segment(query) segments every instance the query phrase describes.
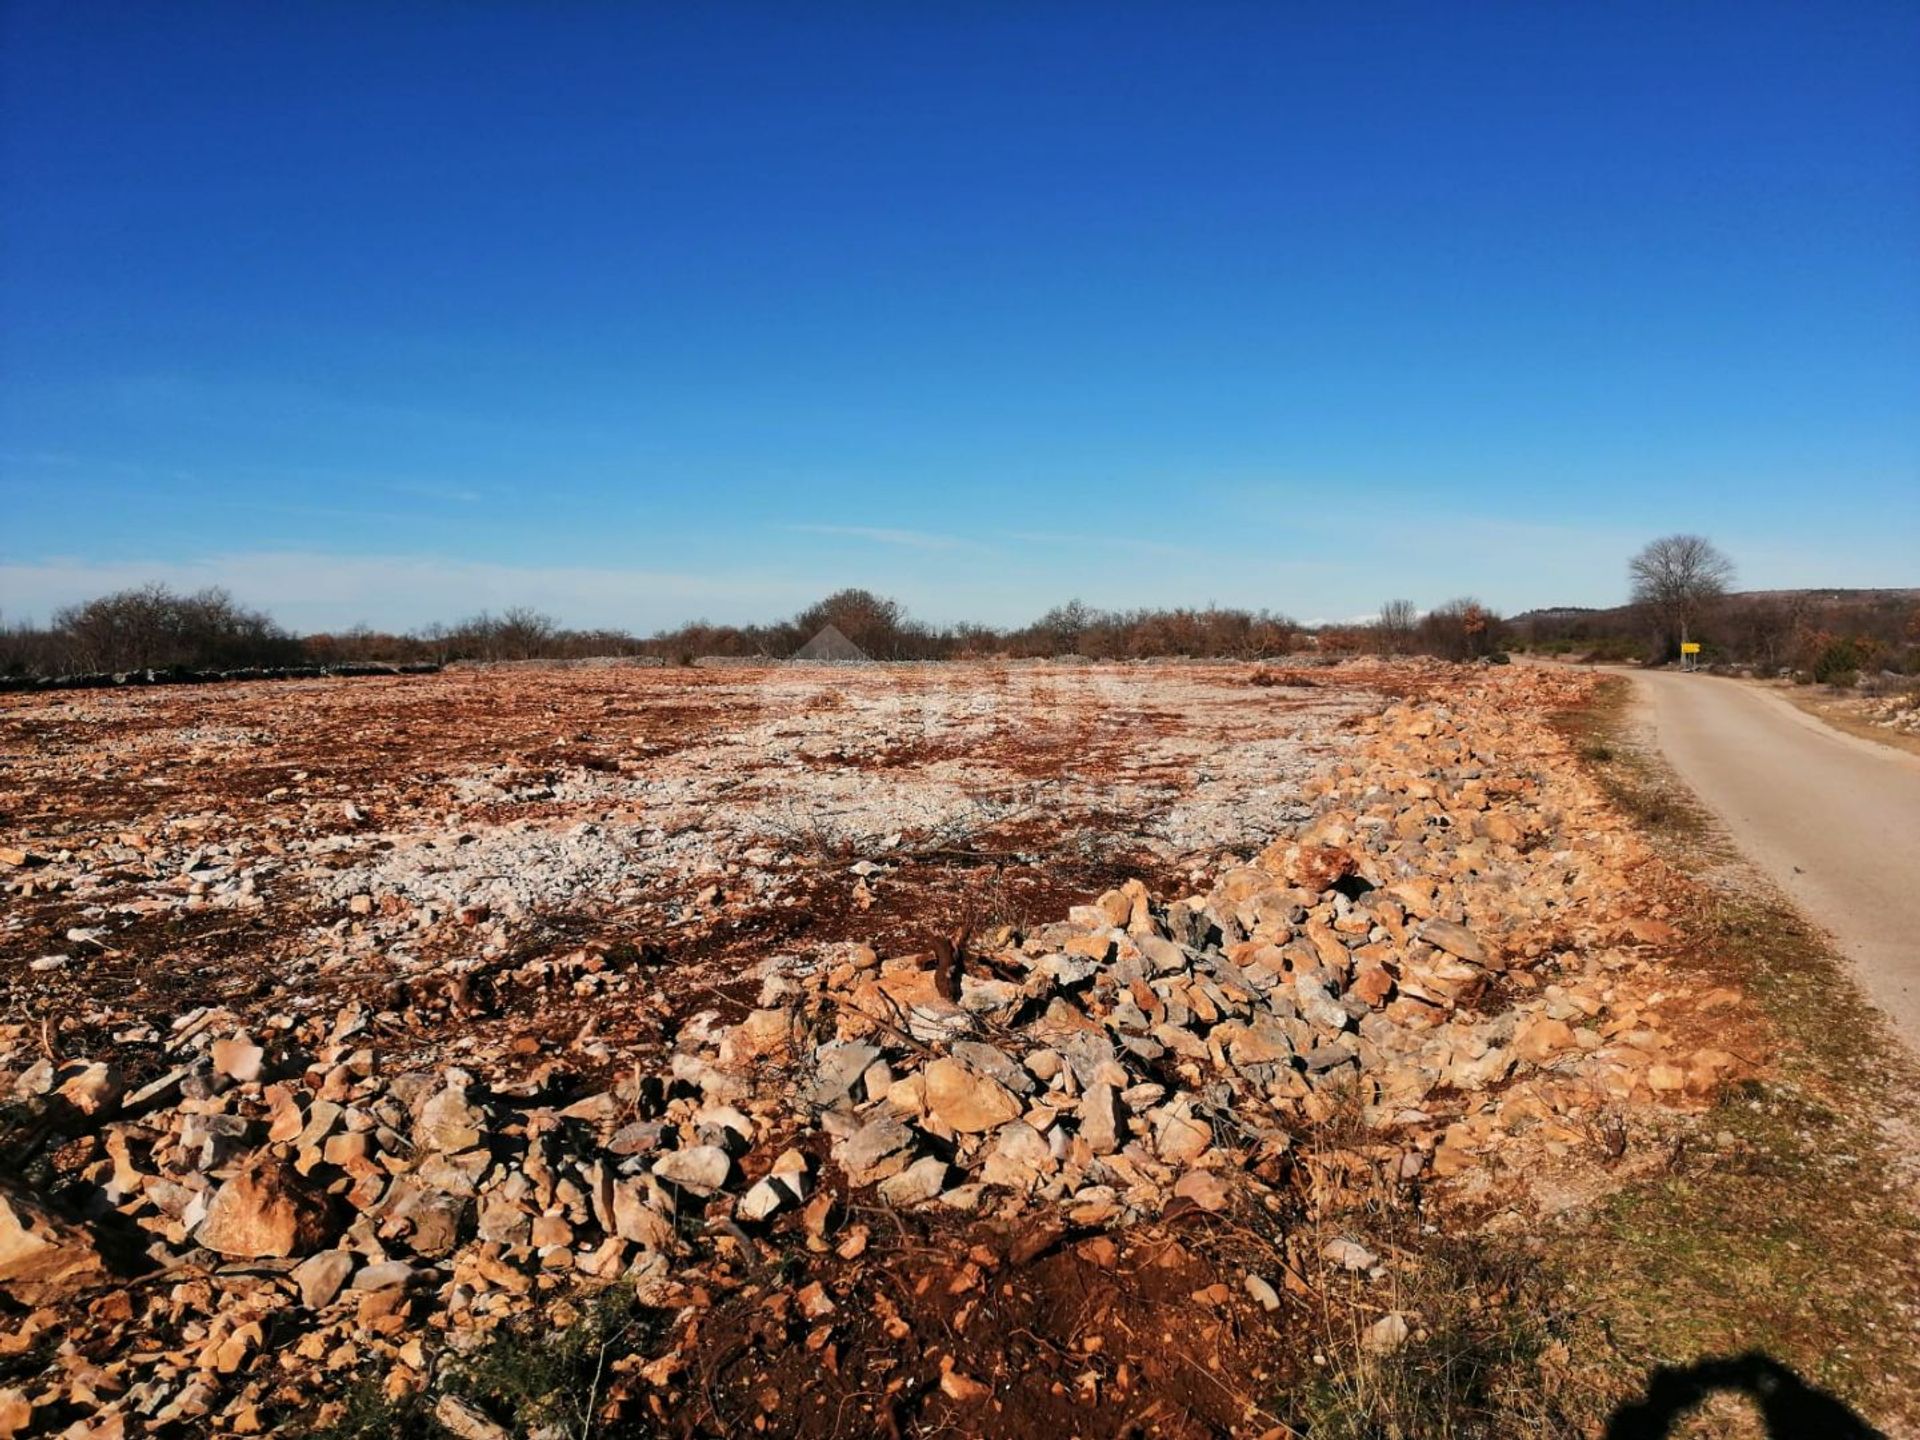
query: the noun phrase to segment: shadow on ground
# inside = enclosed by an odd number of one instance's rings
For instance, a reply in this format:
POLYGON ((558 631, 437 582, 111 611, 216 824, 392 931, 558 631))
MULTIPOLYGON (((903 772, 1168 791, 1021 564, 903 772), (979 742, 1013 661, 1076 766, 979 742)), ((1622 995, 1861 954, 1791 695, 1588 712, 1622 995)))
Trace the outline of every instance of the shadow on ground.
POLYGON ((1790 1369, 1759 1352, 1739 1356, 1704 1360, 1688 1367, 1660 1367, 1651 1373, 1644 1395, 1619 1407, 1610 1419, 1605 1440, 1666 1440, 1686 1413, 1721 1391, 1744 1396, 1759 1409, 1769 1440, 1885 1440, 1884 1435, 1839 1399, 1805 1382, 1790 1369))

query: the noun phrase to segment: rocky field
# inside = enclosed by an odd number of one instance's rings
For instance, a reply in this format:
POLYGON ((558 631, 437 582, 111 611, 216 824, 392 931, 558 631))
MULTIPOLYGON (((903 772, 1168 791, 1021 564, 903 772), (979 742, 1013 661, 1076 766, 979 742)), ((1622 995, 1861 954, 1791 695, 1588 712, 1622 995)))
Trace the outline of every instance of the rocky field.
MULTIPOLYGON (((1600 684, 1592 675, 1412 664, 516 671, 0 698, 0 1068, 8 1096, 0 1200, 0 1436, 248 1435, 1323 1435, 1359 1378, 1339 1357, 1440 1356, 1525 1294, 1525 1275, 1459 1266, 1438 1289, 1431 1250, 1460 1236, 1524 1236, 1622 1181, 1649 1117, 1701 1110, 1758 1062, 1738 993, 1672 967, 1671 877, 1580 768, 1553 718, 1600 684)), ((1542 1395, 1581 1362, 1547 1326, 1526 1361, 1542 1395)))

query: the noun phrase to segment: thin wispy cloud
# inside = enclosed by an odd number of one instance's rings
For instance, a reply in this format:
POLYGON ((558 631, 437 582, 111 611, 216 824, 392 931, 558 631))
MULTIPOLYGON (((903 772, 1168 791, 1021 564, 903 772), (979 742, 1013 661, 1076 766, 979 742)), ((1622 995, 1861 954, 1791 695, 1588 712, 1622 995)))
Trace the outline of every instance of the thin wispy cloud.
POLYGON ((385 487, 394 493, 421 499, 466 504, 477 504, 486 498, 482 491, 468 486, 415 483, 395 483, 385 487))
MULTIPOLYGON (((109 456, 92 456, 67 452, 0 452, 0 466, 24 469, 79 470, 114 481, 131 478, 189 484, 198 482, 211 490, 224 490, 241 481, 259 485, 290 481, 323 488, 328 494, 357 490, 438 503, 478 504, 492 497, 494 491, 470 484, 390 475, 381 471, 294 464, 227 461, 205 476, 193 470, 109 456)), ((373 512, 359 512, 371 519, 393 518, 373 512)))
POLYGON ((1068 545, 1120 550, 1132 553, 1196 560, 1204 558, 1206 552, 1197 547, 1187 546, 1135 537, 1081 533, 1023 531, 1011 533, 1007 538, 1024 544, 1047 545, 1068 545))
POLYGON ((793 523, 781 527, 788 532, 852 538, 879 544, 914 549, 936 551, 976 550, 988 548, 978 542, 961 537, 907 529, 833 524, 793 523))

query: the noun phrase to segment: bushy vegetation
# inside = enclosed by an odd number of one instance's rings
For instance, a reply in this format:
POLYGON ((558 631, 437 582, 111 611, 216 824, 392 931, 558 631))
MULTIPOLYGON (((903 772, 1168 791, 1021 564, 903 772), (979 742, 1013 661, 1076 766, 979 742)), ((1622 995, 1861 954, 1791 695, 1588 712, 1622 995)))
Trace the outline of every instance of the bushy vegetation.
POLYGON ((1367 624, 1324 627, 1315 636, 1318 650, 1334 654, 1422 654, 1461 662, 1501 656, 1508 641, 1507 627, 1499 615, 1472 597, 1459 597, 1421 614, 1409 600, 1388 600, 1377 619, 1367 624))
MULTIPOLYGON (((445 1355, 437 1371, 436 1393, 456 1397, 513 1436, 579 1437, 583 1440, 644 1440, 657 1430, 626 1394, 632 1388, 611 1368, 628 1357, 649 1352, 662 1336, 662 1314, 639 1305, 631 1290, 615 1287, 584 1303, 571 1323, 549 1330, 526 1324, 500 1328, 475 1350, 445 1355)), ((390 1394, 384 1374, 370 1372, 318 1417, 307 1431, 318 1440, 449 1440, 456 1432, 439 1422, 427 1397, 409 1389, 390 1394)))
POLYGON ((156 583, 104 596, 57 611, 47 629, 17 624, 0 631, 0 674, 66 674, 178 669, 211 669, 300 664, 306 655, 301 642, 262 613, 243 608, 225 590, 209 589, 185 596, 156 583))
MULTIPOLYGON (((1852 685, 1859 676, 1883 672, 1920 675, 1920 598, 1909 592, 1837 592, 1721 596, 1694 616, 1691 633, 1708 663, 1746 667, 1766 676, 1790 676, 1825 684, 1852 685)), ((1663 661, 1678 652, 1668 628, 1641 606, 1628 606, 1610 610, 1558 610, 1517 616, 1511 626, 1514 647, 1543 653, 1570 654, 1606 661, 1663 661)))
POLYGON ((527 607, 513 607, 496 616, 486 611, 452 625, 434 624, 405 635, 374 631, 366 627, 308 635, 302 640, 310 663, 487 661, 492 662, 638 655, 646 652, 645 643, 629 633, 608 629, 567 629, 548 616, 527 607))
POLYGON ((1420 613, 1407 601, 1388 602, 1378 623, 1308 629, 1277 613, 1214 606, 1107 611, 1069 600, 1022 627, 1005 629, 967 622, 938 628, 910 616, 898 601, 856 588, 840 590, 784 620, 749 626, 696 621, 644 638, 614 629, 569 630, 540 612, 522 606, 399 635, 363 627, 297 637, 216 589, 185 596, 153 584, 58 611, 49 627, 0 626, 0 676, 51 676, 145 670, 223 671, 250 668, 651 656, 674 664, 704 657, 786 659, 831 625, 874 661, 915 661, 982 657, 1117 660, 1169 657, 1255 660, 1313 648, 1332 654, 1428 654, 1461 661, 1496 655, 1506 641, 1500 617, 1468 597, 1420 613))
POLYGON ((1102 611, 1075 600, 1054 608, 1029 625, 1008 631, 969 622, 941 628, 912 619, 897 602, 860 589, 846 589, 806 608, 787 621, 761 626, 718 626, 699 621, 652 637, 645 648, 673 659, 702 655, 788 657, 830 623, 873 660, 932 660, 992 655, 1027 658, 1079 655, 1093 660, 1176 656, 1200 658, 1256 658, 1283 653, 1300 645, 1301 631, 1291 620, 1268 613, 1224 608, 1102 611))
POLYGON ((497 661, 642 654, 647 644, 627 633, 608 630, 568 630, 535 610, 517 606, 498 616, 484 613, 451 626, 432 625, 410 634, 381 633, 362 627, 343 632, 294 636, 263 613, 243 608, 225 590, 211 589, 188 595, 152 583, 58 610, 46 627, 17 623, 0 627, 0 677, 80 675, 154 670, 200 672, 367 663, 441 663, 463 659, 497 661))

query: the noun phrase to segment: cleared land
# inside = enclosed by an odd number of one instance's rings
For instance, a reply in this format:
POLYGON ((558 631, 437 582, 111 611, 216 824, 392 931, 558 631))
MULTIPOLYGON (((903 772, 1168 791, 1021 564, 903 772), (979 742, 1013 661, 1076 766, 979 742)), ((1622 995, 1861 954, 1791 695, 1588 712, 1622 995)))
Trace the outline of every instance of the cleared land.
MULTIPOLYGON (((1363 663, 505 672, 25 697, 0 702, 1 1061, 12 1089, 0 1210, 0 1434, 571 1435, 1203 1435, 1546 1434, 1594 1431, 1658 1363, 1700 1359, 1699 1345, 1754 1343, 1868 1408, 1897 1405, 1881 1355, 1914 1325, 1893 1196, 1855 1259, 1883 1293, 1853 1283, 1815 1219, 1795 1220, 1862 1342, 1835 1360, 1822 1299, 1740 1292, 1726 1330, 1634 1326, 1661 1312, 1630 1280, 1717 1293, 1708 1257, 1671 1252, 1685 1224, 1633 1225, 1678 1182, 1677 1216, 1751 1196, 1789 1214, 1774 1135, 1726 1118, 1770 1109, 1776 1025, 1717 960, 1698 885, 1640 836, 1648 823, 1571 720, 1603 692, 1590 674, 1363 663)), ((1849 1160, 1873 1175, 1868 1140, 1849 1136, 1849 1160)))
MULTIPOLYGON (((244 1019, 350 1003, 401 1004, 428 1048, 444 1039, 530 1033, 566 1045, 605 1007, 550 984, 500 984, 511 971, 603 948, 631 966, 672 969, 675 1013, 716 1005, 732 1018, 759 987, 742 974, 783 946, 855 939, 890 950, 919 948, 952 928, 1060 918, 1069 905, 1133 876, 1172 876, 1249 839, 1275 836, 1308 814, 1303 783, 1339 749, 1343 726, 1410 681, 1384 670, 1266 672, 1255 687, 1247 667, 930 667, 469 671, 395 680, 301 681, 9 699, 0 710, 0 827, 37 856, 0 926, 0 944, 43 968, 6 979, 100 1024, 77 1039, 104 1042, 130 1018, 168 1022, 196 1006, 223 1005, 244 1019)), ((117 1061, 135 1081, 164 1060, 160 1047, 120 1035, 117 1061)))

